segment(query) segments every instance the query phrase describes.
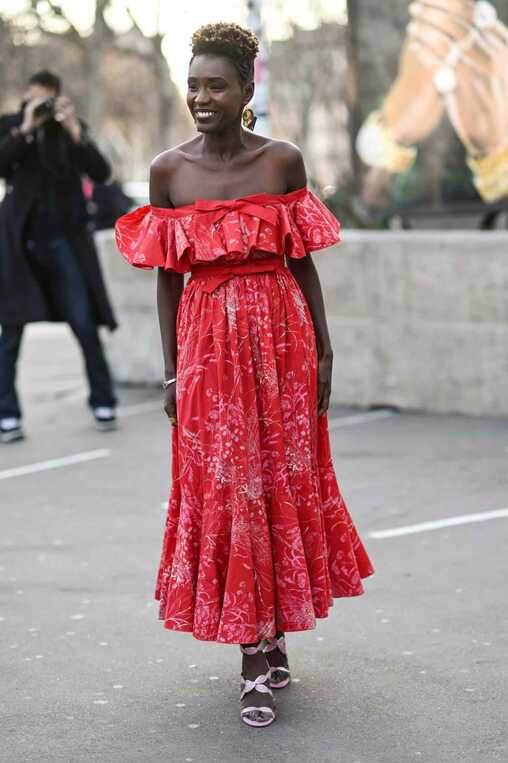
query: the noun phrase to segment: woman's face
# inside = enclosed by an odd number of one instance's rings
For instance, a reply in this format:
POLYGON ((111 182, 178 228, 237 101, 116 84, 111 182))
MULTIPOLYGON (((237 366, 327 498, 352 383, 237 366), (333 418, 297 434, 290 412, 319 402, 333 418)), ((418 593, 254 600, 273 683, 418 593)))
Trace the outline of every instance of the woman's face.
POLYGON ((230 126, 240 122, 243 108, 253 95, 253 85, 241 87, 238 74, 232 63, 225 57, 207 54, 201 54, 194 58, 189 67, 187 97, 187 104, 199 132, 208 133, 221 132, 230 126))

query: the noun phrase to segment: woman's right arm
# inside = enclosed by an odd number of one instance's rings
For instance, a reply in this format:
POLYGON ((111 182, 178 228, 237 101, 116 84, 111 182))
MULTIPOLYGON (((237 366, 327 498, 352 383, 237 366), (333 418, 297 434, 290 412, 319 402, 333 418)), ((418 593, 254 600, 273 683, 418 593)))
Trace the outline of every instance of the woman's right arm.
MULTIPOLYGON (((159 267, 157 281, 157 304, 164 362, 164 376, 166 380, 176 377, 177 357, 176 318, 184 280, 182 274, 169 271, 159 267)), ((169 208, 173 206, 168 194, 168 164, 163 156, 159 156, 153 162, 150 169, 150 205, 169 208)), ((169 417, 176 417, 176 384, 172 383, 166 390, 164 400, 164 409, 169 417)))

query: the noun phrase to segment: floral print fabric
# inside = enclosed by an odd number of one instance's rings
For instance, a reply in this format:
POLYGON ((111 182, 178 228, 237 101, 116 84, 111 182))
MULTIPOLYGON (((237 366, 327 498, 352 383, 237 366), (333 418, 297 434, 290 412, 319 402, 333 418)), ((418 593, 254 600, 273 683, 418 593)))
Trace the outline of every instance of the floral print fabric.
MULTIPOLYGON (((331 457, 326 414, 317 417, 317 359, 314 329, 306 300, 287 267, 278 270, 231 275, 211 291, 204 288, 205 278, 190 279, 182 294, 177 315, 177 427, 172 428, 172 483, 156 595, 160 603, 160 616, 167 628, 192 632, 196 638, 227 643, 252 643, 281 631, 297 631, 315 628, 316 618, 326 617, 334 598, 363 594, 362 580, 374 571, 338 488, 331 457)), ((307 189, 280 197, 262 195, 226 202, 196 202, 192 209, 170 210, 144 208, 119 219, 116 238, 123 256, 138 267, 157 266, 184 272, 197 263, 232 264, 266 253, 297 257, 338 240, 339 225, 331 214, 307 189)))

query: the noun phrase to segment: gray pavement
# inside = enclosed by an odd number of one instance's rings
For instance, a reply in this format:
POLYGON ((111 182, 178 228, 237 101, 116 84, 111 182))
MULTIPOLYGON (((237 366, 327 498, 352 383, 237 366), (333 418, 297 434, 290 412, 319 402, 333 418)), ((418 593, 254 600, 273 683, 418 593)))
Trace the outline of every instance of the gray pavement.
POLYGON ((508 760, 508 614, 507 597, 508 519, 500 518, 382 539, 369 537, 369 532, 508 507, 508 421, 410 415, 355 419, 357 411, 331 410, 336 471, 351 511, 375 564, 377 574, 366 582, 366 596, 336 601, 330 616, 313 631, 288 637, 291 666, 298 681, 278 697, 278 719, 270 729, 244 728, 238 719, 239 655, 235 647, 201 643, 186 635, 163 630, 152 597, 169 482, 168 425, 158 409, 158 392, 150 389, 121 389, 124 417, 116 433, 95 432, 85 405, 79 356, 64 327, 41 327, 29 331, 22 360, 21 381, 29 439, 0 449, 0 759, 7 763, 36 762, 160 763, 280 761, 338 763, 487 763, 508 760), (11 471, 23 466, 84 453, 95 459, 24 474, 11 471))

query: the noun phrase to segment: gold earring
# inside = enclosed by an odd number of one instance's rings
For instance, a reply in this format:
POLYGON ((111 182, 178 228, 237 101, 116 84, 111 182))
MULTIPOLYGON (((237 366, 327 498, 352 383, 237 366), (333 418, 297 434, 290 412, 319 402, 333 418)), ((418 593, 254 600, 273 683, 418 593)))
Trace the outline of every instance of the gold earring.
POLYGON ((254 128, 257 118, 254 113, 253 109, 249 107, 246 107, 243 112, 242 117, 242 122, 244 127, 252 131, 254 128))

